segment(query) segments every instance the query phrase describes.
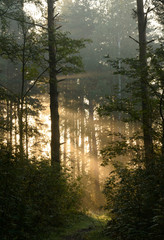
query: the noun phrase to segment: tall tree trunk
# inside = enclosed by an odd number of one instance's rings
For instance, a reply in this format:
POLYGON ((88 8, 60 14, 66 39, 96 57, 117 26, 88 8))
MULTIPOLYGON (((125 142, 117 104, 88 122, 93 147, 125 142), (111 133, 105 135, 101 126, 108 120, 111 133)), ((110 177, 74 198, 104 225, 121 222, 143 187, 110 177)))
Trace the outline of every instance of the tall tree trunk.
POLYGON ((10 118, 10 114, 9 105, 9 101, 7 98, 7 112, 6 121, 7 135, 7 146, 9 150, 10 142, 9 134, 10 132, 10 120, 9 122, 10 118))
POLYGON ((95 133, 94 116, 93 117, 94 112, 93 105, 93 100, 90 99, 89 102, 89 120, 91 136, 90 135, 91 139, 90 145, 91 144, 90 148, 91 154, 91 173, 93 177, 94 185, 94 194, 96 202, 100 203, 100 190, 99 173, 99 166, 97 150, 96 138, 95 133))
POLYGON ((14 106, 14 115, 15 123, 14 128, 14 132, 15 146, 15 152, 16 154, 18 149, 17 148, 17 133, 18 135, 17 128, 17 116, 18 112, 17 109, 18 111, 17 107, 17 103, 15 103, 14 106))
POLYGON ((162 141, 161 139, 162 145, 162 150, 161 148, 162 155, 162 159, 164 159, 164 116, 163 112, 162 108, 163 110, 164 98, 164 88, 161 95, 160 104, 160 114, 162 122, 162 141))
POLYGON ((84 149, 85 141, 84 143, 85 133, 84 118, 85 118, 84 105, 84 98, 81 94, 80 101, 80 113, 81 127, 80 125, 81 129, 81 151, 82 167, 82 174, 85 174, 85 162, 84 149))
POLYGON ((75 122, 76 120, 75 125, 76 123, 75 128, 75 144, 76 142, 75 146, 76 150, 75 152, 76 154, 75 158, 77 167, 77 174, 79 177, 80 173, 80 164, 79 149, 79 133, 80 135, 79 128, 80 121, 79 118, 79 110, 78 113, 76 111, 75 117, 75 119, 76 117, 75 122))
MULTIPOLYGON (((22 27, 23 35, 23 41, 22 58, 22 80, 21 78, 22 83, 21 88, 20 99, 18 105, 19 103, 19 127, 20 147, 19 145, 20 151, 20 160, 23 161, 24 159, 24 142, 23 144, 24 136, 24 129, 23 120, 24 104, 24 97, 25 81, 25 69, 26 61, 25 57, 26 45, 26 34, 27 34, 26 30, 23 25, 22 27)), ((22 3, 23 5, 23 2, 22 3)))
POLYGON ((10 146, 12 150, 12 146, 13 132, 13 103, 11 99, 10 102, 10 146))
POLYGON ((147 49, 146 34, 146 30, 147 20, 146 15, 144 12, 143 0, 137 0, 137 10, 138 22, 139 42, 139 57, 141 73, 141 77, 140 79, 141 83, 141 87, 142 107, 142 118, 144 143, 145 155, 145 165, 148 169, 150 167, 149 166, 153 164, 153 151, 152 130, 152 124, 151 111, 150 100, 148 90, 147 79, 148 81, 147 62, 147 49))
POLYGON ((48 6, 48 37, 49 57, 49 75, 50 95, 50 103, 51 123, 51 165, 58 169, 59 171, 60 167, 60 140, 59 123, 58 102, 57 78, 56 61, 56 55, 55 34, 55 28, 54 17, 55 19, 54 12, 54 0, 47 0, 48 6))
POLYGON ((25 130, 26 144, 26 157, 28 160, 28 106, 27 101, 26 99, 25 108, 25 130))
POLYGON ((64 155, 63 158, 64 163, 63 161, 64 168, 66 171, 67 165, 67 126, 68 128, 67 124, 67 120, 68 122, 67 117, 67 111, 68 111, 65 107, 65 113, 64 128, 64 147, 63 154, 64 155))
MULTIPOLYGON (((70 157, 71 165, 71 170, 73 178, 75 178, 75 160, 76 162, 75 157, 75 140, 76 142, 75 135, 75 120, 76 122, 75 118, 75 114, 73 110, 71 114, 72 116, 71 115, 72 124, 71 126, 72 130, 70 132, 70 145, 71 143, 70 147, 71 155, 70 154, 71 159, 70 157)), ((71 109, 73 109, 73 106, 72 107, 71 109)), ((73 105, 73 103, 71 104, 73 105)))
POLYGON ((19 139, 20 137, 19 143, 20 159, 22 162, 23 160, 24 153, 23 138, 23 101, 22 101, 18 103, 19 106, 18 107, 19 111, 18 109, 19 119, 19 139))

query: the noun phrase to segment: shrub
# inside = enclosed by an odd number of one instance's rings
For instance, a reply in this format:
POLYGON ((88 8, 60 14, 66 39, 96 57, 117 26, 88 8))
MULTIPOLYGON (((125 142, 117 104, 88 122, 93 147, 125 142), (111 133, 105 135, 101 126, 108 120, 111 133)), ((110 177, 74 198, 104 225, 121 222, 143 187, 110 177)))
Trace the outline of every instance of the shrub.
POLYGON ((45 161, 40 162, 34 161, 21 163, 4 148, 1 148, 0 171, 0 190, 1 194, 0 199, 0 219, 1 223, 0 238, 1 240, 10 239, 14 240, 31 239, 40 239, 42 235, 54 227, 58 227, 66 223, 70 219, 71 214, 75 213, 80 206, 81 193, 78 181, 72 180, 70 176, 63 173, 56 173, 52 167, 45 161))
POLYGON ((107 209, 111 214, 112 220, 108 222, 106 233, 115 239, 124 240, 132 239, 137 240, 160 240, 164 238, 164 197, 164 192, 163 188, 164 184, 164 165, 162 160, 158 160, 154 169, 150 172, 140 166, 132 165, 125 166, 120 164, 114 164, 115 169, 106 183, 104 192, 106 196, 107 200, 107 209))

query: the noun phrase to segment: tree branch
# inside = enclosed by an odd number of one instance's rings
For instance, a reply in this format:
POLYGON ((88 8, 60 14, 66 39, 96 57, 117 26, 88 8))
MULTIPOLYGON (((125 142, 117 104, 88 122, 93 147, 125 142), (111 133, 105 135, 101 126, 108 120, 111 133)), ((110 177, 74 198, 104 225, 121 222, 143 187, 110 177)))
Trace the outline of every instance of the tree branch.
POLYGON ((5 86, 1 83, 0 82, 0 86, 6 90, 11 93, 14 98, 18 99, 18 98, 14 92, 5 86))
POLYGON ((36 84, 40 77, 47 71, 49 67, 48 67, 37 77, 32 86, 29 87, 29 88, 24 95, 23 98, 23 100, 32 89, 36 84))
POLYGON ((34 22, 30 22, 23 20, 23 21, 18 18, 10 17, 11 16, 6 16, 4 17, 14 21, 26 23, 26 24, 38 27, 41 27, 43 29, 48 30, 48 28, 41 24, 36 23, 34 22))
POLYGON ((138 45, 139 43, 139 41, 130 36, 128 37, 130 38, 136 42, 138 45))
POLYGON ((155 39, 153 39, 149 41, 148 40, 147 44, 151 44, 150 43, 155 41, 155 39))
POLYGON ((61 28, 63 26, 59 26, 54 29, 57 30, 61 28))
POLYGON ((78 80, 76 78, 72 79, 68 78, 63 78, 65 79, 61 79, 56 82, 58 83, 68 80, 78 80))
POLYGON ((54 19, 60 14, 58 13, 52 18, 54 19))

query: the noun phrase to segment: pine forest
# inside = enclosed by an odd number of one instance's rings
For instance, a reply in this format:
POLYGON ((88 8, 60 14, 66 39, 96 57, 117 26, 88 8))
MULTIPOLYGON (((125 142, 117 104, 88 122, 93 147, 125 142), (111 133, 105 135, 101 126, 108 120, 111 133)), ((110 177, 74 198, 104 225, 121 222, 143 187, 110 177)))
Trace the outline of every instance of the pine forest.
POLYGON ((0 0, 0 240, 164 240, 164 235, 164 0, 19 0, 0 0))

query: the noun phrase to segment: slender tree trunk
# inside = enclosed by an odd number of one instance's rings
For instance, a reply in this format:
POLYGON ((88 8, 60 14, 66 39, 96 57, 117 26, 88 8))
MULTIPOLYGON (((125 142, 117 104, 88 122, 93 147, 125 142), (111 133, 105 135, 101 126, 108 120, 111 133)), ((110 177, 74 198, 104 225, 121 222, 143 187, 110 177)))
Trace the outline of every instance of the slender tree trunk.
POLYGON ((7 135, 7 146, 9 149, 10 141, 9 134, 10 130, 9 117, 10 112, 9 109, 9 101, 7 98, 7 112, 6 121, 7 135))
MULTIPOLYGON (((75 153, 75 140, 76 142, 75 135, 75 124, 76 118, 75 120, 75 115, 74 110, 71 115, 72 115, 71 120, 72 120, 72 124, 71 128, 72 126, 72 131, 70 133, 70 138, 71 142, 70 140, 71 147, 70 145, 71 149, 71 160, 70 158, 71 162, 71 170, 73 178, 75 178, 75 160, 76 162, 75 153)), ((70 108, 73 109, 73 108, 74 107, 70 108)))
POLYGON ((164 99, 164 90, 163 90, 160 101, 160 114, 162 122, 162 142, 161 140, 162 144, 162 150, 161 148, 162 155, 162 159, 164 159, 164 115, 162 109, 163 109, 164 99))
MULTIPOLYGON (((67 99, 67 95, 65 95, 64 98, 64 114, 65 112, 64 117, 64 143, 63 156, 63 160, 64 162, 63 163, 65 172, 67 169, 67 149, 68 145, 67 147, 68 130, 68 125, 69 113, 67 103, 68 103, 67 99)), ((67 82, 66 85, 66 92, 68 91, 67 86, 67 82)))
POLYGON ((91 136, 91 145, 90 149, 91 153, 91 173, 93 177, 94 183, 94 193, 96 202, 98 201, 99 204, 100 196, 100 190, 99 173, 99 166, 97 150, 96 138, 95 134, 94 117, 93 118, 94 111, 93 106, 93 102, 90 98, 89 103, 89 117, 90 123, 89 121, 90 126, 91 136))
POLYGON ((28 105, 26 100, 26 104, 25 107, 26 105, 25 112, 25 127, 26 141, 26 157, 28 160, 28 105))
POLYGON ((65 114, 64 129, 64 150, 63 154, 64 154, 63 158, 64 162, 63 164, 65 169, 66 169, 67 163, 67 126, 68 128, 67 124, 67 120, 68 122, 67 117, 67 110, 65 107, 65 114))
POLYGON ((55 167, 59 170, 60 168, 60 140, 59 123, 58 102, 57 78, 56 61, 56 55, 55 34, 55 28, 54 17, 55 19, 54 12, 54 0, 47 0, 48 6, 48 36, 49 56, 49 75, 50 95, 50 103, 51 123, 51 165, 55 167))
POLYGON ((79 176, 80 174, 80 163, 79 159, 80 161, 79 156, 79 137, 78 139, 79 135, 79 111, 75 113, 75 158, 76 164, 75 164, 77 172, 75 173, 79 176))
POLYGON ((19 112, 18 111, 19 117, 19 139, 20 137, 19 146, 20 156, 20 160, 23 161, 24 150, 23 141, 23 101, 22 101, 18 103, 19 107, 18 106, 19 112))
POLYGON ((14 115, 15 123, 14 130, 15 144, 15 153, 17 153, 17 112, 18 114, 17 109, 17 105, 15 102, 14 107, 14 115))
POLYGON ((162 159, 164 159, 164 119, 162 119, 162 159))
POLYGON ((12 146, 13 132, 13 103, 11 99, 10 102, 10 147, 12 150, 12 146))
POLYGON ((146 16, 144 12, 143 0, 137 0, 137 8, 138 22, 139 42, 139 57, 141 73, 141 77, 140 79, 141 83, 141 87, 142 107, 142 118, 144 143, 145 155, 145 165, 148 169, 150 167, 149 166, 153 164, 153 151, 152 130, 152 122, 151 113, 150 100, 148 90, 147 79, 148 81, 147 62, 147 54, 146 29, 147 21, 146 16))
POLYGON ((80 109, 80 113, 81 117, 80 116, 81 120, 81 151, 82 167, 82 174, 86 173, 85 172, 85 160, 84 151, 84 147, 85 143, 84 142, 85 135, 84 131, 85 133, 84 118, 84 113, 85 115, 84 110, 84 100, 82 95, 80 98, 80 107, 81 105, 80 109))
POLYGON ((23 161, 24 155, 24 151, 23 140, 24 136, 23 131, 24 130, 23 123, 23 119, 24 103, 24 95, 25 79, 25 57, 26 41, 26 34, 23 28, 23 45, 22 62, 22 82, 20 98, 20 102, 19 117, 19 126, 20 142, 20 157, 21 161, 23 161))

